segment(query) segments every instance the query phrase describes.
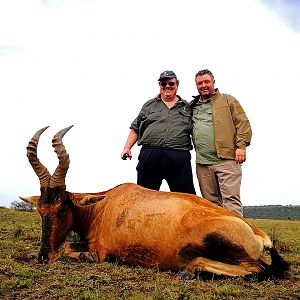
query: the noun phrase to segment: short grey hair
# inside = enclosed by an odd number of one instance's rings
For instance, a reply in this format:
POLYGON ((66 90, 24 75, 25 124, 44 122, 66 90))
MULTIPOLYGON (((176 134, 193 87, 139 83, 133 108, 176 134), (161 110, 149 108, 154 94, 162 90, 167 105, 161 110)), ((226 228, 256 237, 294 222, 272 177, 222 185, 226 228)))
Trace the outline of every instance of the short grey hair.
POLYGON ((212 79, 213 80, 214 80, 214 76, 211 71, 207 69, 203 69, 203 70, 198 71, 195 76, 195 80, 198 76, 202 76, 208 74, 212 79))

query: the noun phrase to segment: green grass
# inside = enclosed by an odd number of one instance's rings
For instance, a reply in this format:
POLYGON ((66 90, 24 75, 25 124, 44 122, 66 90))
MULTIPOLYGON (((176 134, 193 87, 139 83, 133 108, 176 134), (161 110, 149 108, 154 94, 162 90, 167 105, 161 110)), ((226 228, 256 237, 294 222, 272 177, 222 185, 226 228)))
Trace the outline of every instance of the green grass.
POLYGON ((40 244, 41 228, 39 216, 36 212, 15 211, 10 209, 0 209, 0 299, 99 299, 162 300, 233 299, 300 299, 300 247, 299 243, 300 229, 300 221, 248 220, 253 224, 261 228, 275 238, 278 249, 285 259, 291 263, 291 273, 289 278, 275 282, 269 280, 261 282, 251 281, 240 278, 222 278, 217 279, 212 276, 205 279, 183 281, 178 279, 177 275, 171 272, 161 272, 156 269, 146 269, 109 263, 95 264, 75 261, 64 256, 56 262, 49 265, 38 264, 36 258, 40 244))

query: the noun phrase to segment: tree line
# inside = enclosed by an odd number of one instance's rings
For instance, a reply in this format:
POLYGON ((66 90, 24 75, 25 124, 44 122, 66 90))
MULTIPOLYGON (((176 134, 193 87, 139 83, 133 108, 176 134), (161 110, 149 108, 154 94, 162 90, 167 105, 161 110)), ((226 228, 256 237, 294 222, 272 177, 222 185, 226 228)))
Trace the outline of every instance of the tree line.
POLYGON ((297 206, 291 205, 284 206, 282 205, 268 205, 264 206, 245 206, 244 209, 244 218, 263 219, 288 220, 300 220, 300 205, 295 205, 297 206))

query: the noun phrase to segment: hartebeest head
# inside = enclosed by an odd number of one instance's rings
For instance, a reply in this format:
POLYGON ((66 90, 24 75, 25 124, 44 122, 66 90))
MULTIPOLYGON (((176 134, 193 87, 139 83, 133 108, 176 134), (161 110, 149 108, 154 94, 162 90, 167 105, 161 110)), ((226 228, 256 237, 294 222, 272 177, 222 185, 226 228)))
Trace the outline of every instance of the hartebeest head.
POLYGON ((50 174, 46 167, 40 162, 37 156, 37 148, 40 136, 49 127, 46 127, 36 132, 30 141, 27 147, 27 156, 32 167, 39 179, 40 183, 41 197, 20 198, 23 200, 31 203, 35 202, 38 211, 42 220, 42 245, 38 257, 39 261, 46 263, 50 261, 53 261, 59 258, 59 247, 65 239, 70 231, 73 220, 72 212, 70 207, 71 203, 68 192, 66 192, 65 179, 69 166, 69 157, 62 142, 63 136, 74 126, 70 126, 59 131, 52 139, 52 144, 59 160, 59 163, 52 176, 50 174))

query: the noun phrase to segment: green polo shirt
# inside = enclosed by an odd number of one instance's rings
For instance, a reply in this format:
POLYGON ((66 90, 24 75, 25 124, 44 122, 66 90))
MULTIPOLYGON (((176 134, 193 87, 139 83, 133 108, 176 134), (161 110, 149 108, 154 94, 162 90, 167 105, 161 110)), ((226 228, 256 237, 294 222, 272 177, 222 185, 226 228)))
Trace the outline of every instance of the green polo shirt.
POLYGON ((188 150, 192 149, 191 138, 191 131, 192 127, 191 120, 191 109, 187 101, 183 100, 179 95, 177 101, 171 109, 167 107, 158 95, 157 97, 146 102, 142 107, 141 111, 131 125, 130 128, 135 130, 138 135, 138 145, 161 148, 166 148, 180 150, 188 150))
POLYGON ((193 127, 192 132, 193 142, 196 152, 196 162, 202 164, 214 164, 219 162, 222 160, 217 156, 214 138, 214 132, 212 112, 211 103, 210 101, 206 102, 201 102, 199 101, 193 109, 193 115, 192 119, 193 123, 193 127))

